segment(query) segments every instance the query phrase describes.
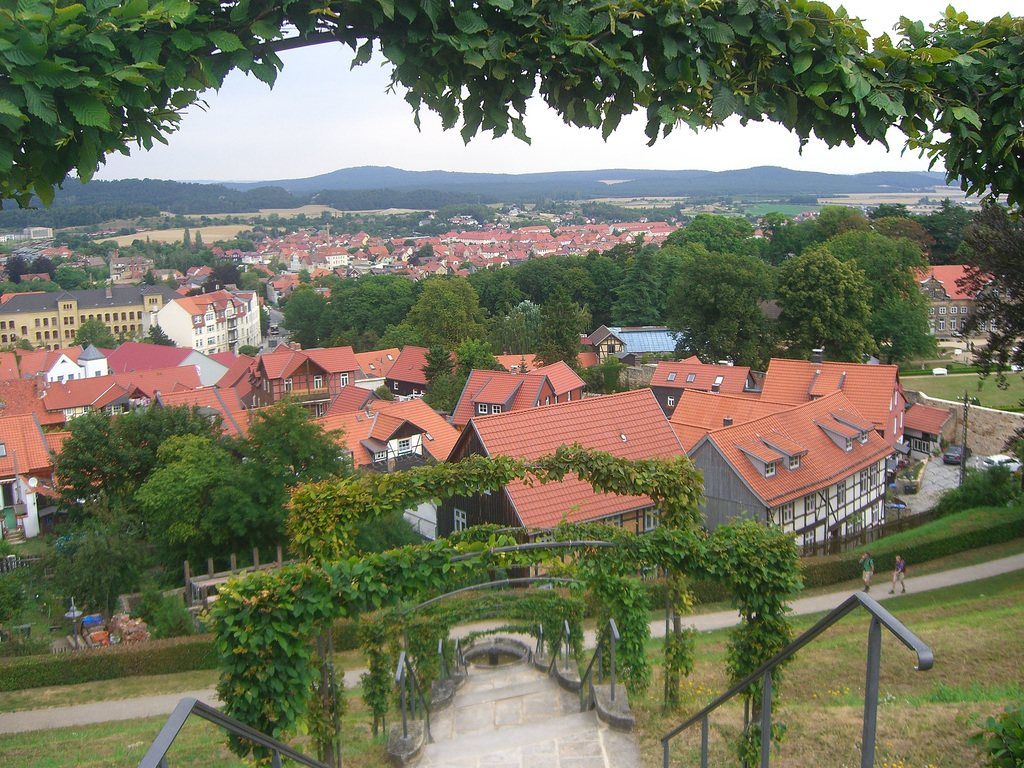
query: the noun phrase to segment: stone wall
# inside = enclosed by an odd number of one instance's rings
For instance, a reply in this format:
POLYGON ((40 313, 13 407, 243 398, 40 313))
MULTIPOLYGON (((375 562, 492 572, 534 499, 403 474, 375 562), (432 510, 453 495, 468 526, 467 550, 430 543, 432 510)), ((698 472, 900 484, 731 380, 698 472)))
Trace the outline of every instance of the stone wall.
POLYGON ((636 366, 629 366, 620 373, 620 383, 625 384, 629 390, 634 390, 650 386, 657 365, 649 363, 636 366))
MULTIPOLYGON (((1024 414, 1008 412, 971 405, 968 411, 968 426, 967 445, 975 455, 988 455, 1006 452, 1005 444, 1015 431, 1024 427, 1024 414)), ((953 418, 947 424, 941 436, 946 443, 958 443, 962 434, 964 410, 963 403, 932 398, 921 392, 906 390, 905 394, 909 403, 918 403, 932 407, 948 409, 953 413, 953 418)))

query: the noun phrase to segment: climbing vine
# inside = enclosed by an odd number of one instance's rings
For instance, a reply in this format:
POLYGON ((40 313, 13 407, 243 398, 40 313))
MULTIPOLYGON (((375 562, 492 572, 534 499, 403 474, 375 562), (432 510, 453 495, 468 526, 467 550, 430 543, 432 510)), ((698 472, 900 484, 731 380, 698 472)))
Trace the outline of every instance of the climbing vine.
MULTIPOLYGON (((279 738, 314 731, 319 719, 309 717, 316 662, 312 639, 338 617, 361 614, 370 667, 368 691, 376 725, 382 722, 387 710, 384 677, 390 674, 403 626, 411 626, 397 611, 478 580, 480 573, 541 563, 553 572, 570 574, 596 592, 608 616, 615 615, 622 637, 619 654, 628 688, 638 691, 649 683, 650 673, 644 649, 649 623, 637 577, 645 569, 658 568, 675 574, 710 576, 729 585, 745 623, 735 634, 730 659, 732 675, 741 677, 761 663, 790 638, 784 616, 786 599, 800 585, 793 542, 776 530, 751 522, 720 526, 711 536, 699 526, 700 476, 685 457, 664 461, 630 461, 572 446, 535 461, 480 457, 385 475, 366 475, 302 486, 293 494, 288 528, 303 564, 229 583, 213 611, 223 672, 219 689, 229 715, 279 738), (649 498, 662 512, 663 527, 641 535, 606 525, 564 524, 549 532, 550 550, 509 551, 523 534, 485 526, 442 540, 371 555, 353 555, 355 522, 387 516, 431 499, 501 488, 511 482, 557 482, 571 472, 601 491, 649 498), (565 564, 558 561, 560 542, 572 542, 571 556, 565 564), (613 543, 600 548, 587 542, 613 543)), ((471 615, 456 602, 423 612, 402 642, 420 661, 427 682, 436 672, 436 646, 454 620, 471 615)), ((553 610, 560 597, 535 598, 539 590, 525 590, 532 600, 502 605, 509 617, 544 622, 546 639, 557 639, 562 620, 571 619, 574 646, 579 644, 582 603, 569 596, 553 610)), ((682 674, 691 662, 683 642, 668 661, 682 674)), ((499 601, 473 603, 472 611, 493 610, 499 601)), ((330 733, 313 732, 319 743, 329 742, 330 733)))

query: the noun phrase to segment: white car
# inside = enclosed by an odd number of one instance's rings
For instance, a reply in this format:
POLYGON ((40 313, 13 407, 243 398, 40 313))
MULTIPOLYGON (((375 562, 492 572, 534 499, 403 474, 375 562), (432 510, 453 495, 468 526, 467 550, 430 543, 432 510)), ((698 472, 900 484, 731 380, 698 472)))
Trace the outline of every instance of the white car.
POLYGON ((1000 454, 996 454, 984 458, 982 462, 982 469, 988 469, 997 466, 1003 466, 1013 473, 1022 469, 1022 463, 1016 457, 1000 454))

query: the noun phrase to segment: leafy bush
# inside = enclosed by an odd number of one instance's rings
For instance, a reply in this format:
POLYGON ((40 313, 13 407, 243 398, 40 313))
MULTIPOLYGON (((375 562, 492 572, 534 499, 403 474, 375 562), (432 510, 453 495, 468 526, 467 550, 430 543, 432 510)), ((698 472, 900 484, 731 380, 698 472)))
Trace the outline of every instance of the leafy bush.
POLYGON ((161 639, 191 635, 194 631, 194 623, 180 595, 165 596, 154 588, 144 591, 135 612, 146 622, 152 639, 161 639))
POLYGON ((968 743, 977 746, 980 752, 987 757, 988 764, 994 768, 1020 768, 1024 763, 1024 705, 1015 705, 1007 705, 1005 712, 997 717, 989 717, 982 725, 982 730, 968 737, 968 743))
POLYGON ((942 516, 976 507, 992 507, 1008 504, 1020 494, 1019 483, 1015 476, 1004 466, 996 466, 984 471, 968 471, 964 483, 957 488, 951 489, 944 494, 934 508, 937 513, 942 516))

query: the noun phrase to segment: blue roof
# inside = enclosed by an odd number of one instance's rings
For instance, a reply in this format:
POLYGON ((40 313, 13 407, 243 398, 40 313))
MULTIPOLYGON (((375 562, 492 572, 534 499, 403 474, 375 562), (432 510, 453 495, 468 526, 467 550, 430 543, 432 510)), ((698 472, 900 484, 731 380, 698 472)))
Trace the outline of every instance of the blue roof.
POLYGON ((678 334, 663 328, 653 328, 649 327, 633 328, 609 327, 609 330, 625 344, 625 353, 641 354, 647 353, 673 352, 676 347, 678 334))

